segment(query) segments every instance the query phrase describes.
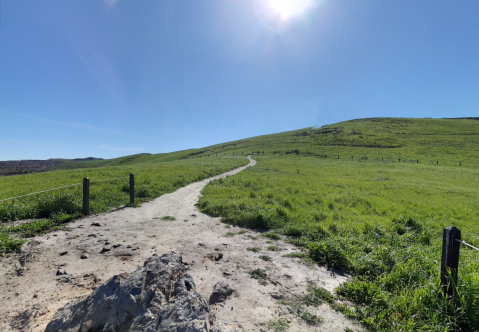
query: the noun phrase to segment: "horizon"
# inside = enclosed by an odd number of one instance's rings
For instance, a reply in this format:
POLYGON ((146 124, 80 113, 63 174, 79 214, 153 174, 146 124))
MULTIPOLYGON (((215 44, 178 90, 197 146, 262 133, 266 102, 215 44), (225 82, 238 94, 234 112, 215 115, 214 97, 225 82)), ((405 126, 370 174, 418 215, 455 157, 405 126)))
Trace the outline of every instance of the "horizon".
POLYGON ((49 0, 26 5, 15 1, 3 1, 0 16, 0 96, 0 160, 33 160, 86 158, 90 157, 108 159, 140 153, 158 154, 204 147, 247 138, 325 125, 361 118, 388 117, 415 118, 442 118, 475 117, 479 104, 475 97, 479 82, 479 46, 473 42, 479 23, 475 18, 479 3, 471 2, 404 1, 400 2, 329 0, 301 0, 300 5, 272 0, 200 0, 193 2, 183 0, 142 3, 133 3, 122 0, 70 1, 49 0))

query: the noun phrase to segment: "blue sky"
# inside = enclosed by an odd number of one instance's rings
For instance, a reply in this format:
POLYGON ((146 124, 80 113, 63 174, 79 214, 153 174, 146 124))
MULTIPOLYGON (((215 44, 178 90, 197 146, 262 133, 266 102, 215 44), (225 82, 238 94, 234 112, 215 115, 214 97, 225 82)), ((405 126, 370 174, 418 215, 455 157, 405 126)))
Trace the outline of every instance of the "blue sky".
POLYGON ((40 1, 2 0, 0 14, 0 160, 94 157, 108 158, 144 152, 160 153, 200 147, 255 136, 367 117, 454 117, 479 116, 479 0, 314 0, 304 12, 287 17, 275 11, 273 0, 44 0, 40 1))

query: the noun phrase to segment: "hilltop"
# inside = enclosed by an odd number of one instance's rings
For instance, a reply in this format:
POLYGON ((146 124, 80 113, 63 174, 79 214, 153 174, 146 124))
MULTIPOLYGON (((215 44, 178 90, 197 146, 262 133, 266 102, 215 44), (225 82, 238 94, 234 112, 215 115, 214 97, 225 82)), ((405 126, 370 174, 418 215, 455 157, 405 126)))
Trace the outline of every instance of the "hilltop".
POLYGON ((59 159, 0 162, 0 175, 24 174, 59 169, 71 169, 157 163, 167 162, 180 159, 203 157, 219 154, 243 154, 260 151, 269 154, 295 154, 321 157, 348 158, 397 159, 402 158, 403 161, 418 161, 425 163, 457 164, 461 162, 464 166, 479 165, 477 152, 479 151, 479 118, 426 119, 404 118, 365 118, 345 121, 316 128, 312 127, 290 131, 242 139, 201 148, 155 154, 143 153, 110 159, 93 158, 59 159))

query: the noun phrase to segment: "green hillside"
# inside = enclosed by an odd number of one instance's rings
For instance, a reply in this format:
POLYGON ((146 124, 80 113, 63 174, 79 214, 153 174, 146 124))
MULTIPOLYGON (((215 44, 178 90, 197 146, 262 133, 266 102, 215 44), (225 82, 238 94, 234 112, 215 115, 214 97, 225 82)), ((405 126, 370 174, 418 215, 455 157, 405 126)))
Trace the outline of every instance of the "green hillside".
POLYGON ((260 153, 282 155, 295 154, 320 157, 347 159, 354 158, 383 159, 387 161, 418 162, 427 164, 458 165, 460 161, 463 166, 479 166, 479 118, 437 119, 385 118, 369 118, 352 120, 324 126, 320 128, 308 128, 233 141, 210 146, 167 153, 155 154, 144 153, 111 159, 76 162, 70 160, 59 168, 66 169, 128 165, 165 162, 181 159, 205 157, 226 154, 234 154, 260 153))
POLYGON ((308 128, 287 132, 256 137, 215 145, 201 149, 202 153, 197 155, 205 155, 215 153, 234 152, 236 153, 258 151, 268 154, 274 153, 283 155, 292 153, 296 154, 335 158, 339 155, 341 159, 356 158, 395 160, 410 161, 431 164, 435 163, 456 165, 461 161, 464 165, 479 166, 479 118, 459 119, 421 119, 399 118, 371 118, 352 120, 316 128, 308 128))

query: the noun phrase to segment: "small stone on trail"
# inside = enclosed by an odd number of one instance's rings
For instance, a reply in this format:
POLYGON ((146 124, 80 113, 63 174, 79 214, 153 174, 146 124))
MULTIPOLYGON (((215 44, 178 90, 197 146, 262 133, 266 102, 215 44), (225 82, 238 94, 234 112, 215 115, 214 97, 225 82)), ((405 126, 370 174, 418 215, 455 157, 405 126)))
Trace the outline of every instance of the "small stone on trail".
POLYGON ((101 279, 103 278, 101 278, 97 276, 94 277, 94 282, 97 283, 103 280, 101 279))
POLYGON ((128 245, 127 248, 132 248, 132 246, 130 245, 128 245))
POLYGON ((204 246, 206 245, 202 242, 198 243, 199 246, 204 246))
POLYGON ((56 275, 66 275, 68 274, 66 270, 62 269, 58 269, 56 273, 56 275))
POLYGON ((60 255, 60 256, 64 256, 64 255, 68 254, 68 251, 63 251, 65 252, 61 252, 60 255))
POLYGON ((107 252, 111 250, 111 248, 105 247, 104 246, 101 252, 102 253, 107 252))
POLYGON ((100 223, 92 223, 91 226, 95 226, 100 227, 101 226, 100 223))
POLYGON ((113 245, 113 248, 117 248, 123 245, 119 244, 115 244, 117 245, 113 245))
POLYGON ((85 259, 89 258, 89 255, 85 253, 84 252, 81 256, 81 259, 85 259))
POLYGON ((213 304, 217 303, 224 302, 226 301, 228 297, 234 293, 234 291, 227 283, 221 282, 217 282, 214 287, 213 293, 211 295, 209 300, 209 304, 213 304))
POLYGON ((271 294, 270 294, 272 298, 277 299, 275 300, 279 300, 284 299, 284 295, 277 293, 273 293, 271 294))
POLYGON ((94 238, 98 237, 94 234, 89 234, 88 237, 96 237, 94 238))
POLYGON ((223 253, 219 252, 221 253, 212 253, 208 254, 205 256, 203 257, 209 259, 213 261, 218 261, 223 258, 223 253))

